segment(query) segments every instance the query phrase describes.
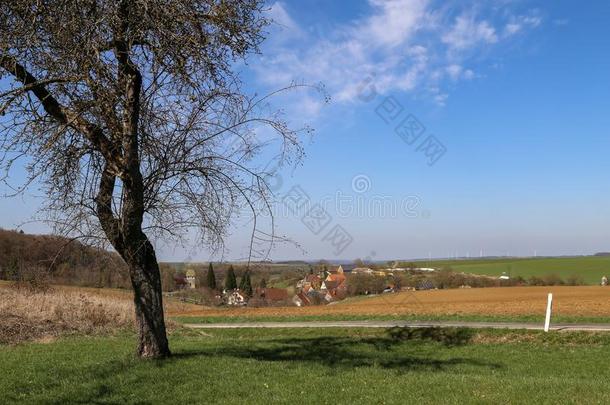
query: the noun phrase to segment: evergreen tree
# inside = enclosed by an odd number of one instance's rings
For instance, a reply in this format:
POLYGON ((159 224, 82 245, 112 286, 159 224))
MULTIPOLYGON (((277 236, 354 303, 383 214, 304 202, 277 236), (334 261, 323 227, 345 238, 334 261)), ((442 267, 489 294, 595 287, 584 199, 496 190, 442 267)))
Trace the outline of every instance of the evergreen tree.
POLYGON ((253 294, 253 289, 251 283, 250 271, 248 269, 243 276, 242 279, 242 284, 240 288, 246 295, 251 297, 253 294))
POLYGON ((225 289, 228 290, 233 290, 237 288, 237 282, 233 266, 231 265, 228 270, 225 279, 225 289))
POLYGON ((245 287, 246 277, 247 279, 248 270, 246 270, 242 275, 239 284, 239 288, 242 292, 243 291, 245 287))
POLYGON ((212 263, 210 261, 207 274, 206 281, 206 286, 211 289, 214 290, 216 289, 216 280, 214 272, 212 263))
POLYGON ((251 296, 252 292, 251 282, 250 275, 250 271, 246 270, 243 274, 239 285, 239 289, 243 292, 250 296, 251 296))

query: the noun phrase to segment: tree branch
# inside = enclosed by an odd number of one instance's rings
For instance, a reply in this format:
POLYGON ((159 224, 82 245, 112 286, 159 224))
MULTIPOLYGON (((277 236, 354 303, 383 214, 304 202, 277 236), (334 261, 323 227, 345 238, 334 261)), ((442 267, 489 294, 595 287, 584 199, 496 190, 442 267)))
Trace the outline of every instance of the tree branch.
POLYGON ((90 142, 97 148, 98 148, 107 161, 113 164, 112 170, 119 173, 121 171, 117 164, 117 150, 104 134, 101 128, 87 121, 80 115, 61 105, 51 94, 47 89, 43 82, 34 77, 26 68, 16 61, 14 57, 3 55, 0 58, 0 66, 7 71, 25 86, 28 88, 29 92, 33 93, 41 103, 45 111, 49 115, 61 124, 69 126, 85 135, 90 142))
POLYGON ((106 165, 103 170, 101 175, 98 194, 96 198, 97 214, 102 228, 112 244, 120 254, 123 244, 123 237, 120 228, 119 220, 114 216, 112 208, 112 200, 116 181, 116 177, 112 174, 107 165, 106 165))

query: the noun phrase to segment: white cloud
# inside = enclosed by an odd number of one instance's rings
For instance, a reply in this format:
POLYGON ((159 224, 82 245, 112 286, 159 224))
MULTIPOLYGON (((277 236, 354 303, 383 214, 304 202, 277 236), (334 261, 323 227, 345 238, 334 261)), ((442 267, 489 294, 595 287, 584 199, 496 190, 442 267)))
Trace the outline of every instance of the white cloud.
POLYGON ((455 64, 453 64, 446 67, 446 70, 448 74, 451 78, 452 80, 456 80, 460 78, 463 70, 462 66, 455 64))
MULTIPOLYGON (((464 80, 472 80, 475 76, 474 72, 470 69, 464 69, 461 65, 455 64, 451 64, 445 67, 445 72, 449 78, 453 81, 464 80)), ((442 77, 440 74, 438 77, 442 77)))
POLYGON ((487 21, 476 21, 472 15, 461 15, 456 18, 454 25, 450 30, 442 36, 442 42, 446 44, 451 48, 455 50, 463 50, 468 49, 480 44, 491 44, 498 41, 498 37, 495 28, 487 21))
POLYGON ((529 16, 520 16, 512 17, 510 21, 505 25, 504 30, 504 36, 507 37, 514 35, 526 29, 535 28, 539 26, 542 22, 541 17, 533 15, 529 16))
MULTIPOLYGON (((290 41, 271 42, 260 63, 252 65, 260 81, 272 87, 282 87, 295 80, 311 83, 324 82, 334 102, 343 103, 360 102, 359 95, 364 81, 371 79, 377 94, 386 94, 393 91, 404 92, 419 92, 429 95, 429 99, 443 106, 449 95, 440 89, 430 93, 429 88, 442 88, 444 80, 454 82, 478 77, 469 65, 471 58, 476 58, 478 49, 491 47, 517 33, 539 25, 542 20, 535 15, 503 17, 501 22, 489 15, 483 18, 473 9, 459 10, 457 14, 450 14, 450 8, 434 9, 430 0, 369 0, 370 14, 335 27, 331 32, 322 34, 301 28, 290 15, 283 3, 277 2, 271 7, 271 15, 292 36, 290 41)), ((318 110, 315 104, 302 107, 312 113, 318 110)), ((283 31, 277 35, 286 38, 287 33, 283 31)))
POLYGON ((505 33, 508 35, 512 35, 516 33, 522 29, 520 28, 522 28, 520 24, 512 23, 508 23, 505 27, 505 33))
POLYGON ((448 98, 449 97, 448 94, 444 93, 439 93, 441 94, 437 94, 434 96, 434 100, 439 106, 443 106, 445 105, 448 98))
POLYGON ((467 69, 463 72, 462 77, 466 80, 470 80, 474 78, 475 77, 475 73, 470 69, 467 69))
POLYGON ((420 28, 426 25, 428 0, 369 0, 374 11, 371 17, 361 22, 362 27, 355 32, 364 40, 370 37, 373 44, 394 47, 404 43, 420 28))

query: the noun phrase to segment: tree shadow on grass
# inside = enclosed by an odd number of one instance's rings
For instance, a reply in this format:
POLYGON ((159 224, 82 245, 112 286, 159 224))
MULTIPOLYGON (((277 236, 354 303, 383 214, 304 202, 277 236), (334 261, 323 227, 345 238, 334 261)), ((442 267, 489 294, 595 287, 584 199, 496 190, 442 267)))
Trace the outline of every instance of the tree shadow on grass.
POLYGON ((473 330, 465 328, 443 328, 439 327, 421 328, 394 327, 387 330, 390 341, 394 343, 408 341, 423 341, 438 342, 443 344, 446 346, 458 346, 466 344, 470 342, 473 336, 473 330))
MULTIPOLYGON (((335 373, 363 367, 392 370, 397 372, 420 371, 441 371, 464 366, 498 370, 503 365, 485 360, 479 357, 464 356, 462 351, 454 351, 455 347, 468 343, 472 335, 471 331, 464 329, 423 328, 419 329, 391 328, 385 335, 377 337, 351 335, 347 336, 333 336, 265 338, 247 341, 229 340, 220 341, 216 344, 208 341, 200 348, 193 350, 177 349, 174 355, 168 359, 149 361, 150 367, 162 368, 180 366, 187 361, 201 361, 201 367, 205 367, 207 360, 217 358, 227 362, 227 367, 235 367, 235 362, 228 361, 232 359, 255 360, 263 362, 281 362, 299 364, 306 364, 314 368, 327 367, 327 372, 335 373)), ((115 380, 127 378, 135 384, 149 384, 153 383, 134 373, 134 368, 140 367, 142 363, 134 358, 110 360, 81 368, 78 372, 80 381, 94 381, 95 383, 77 393, 67 392, 52 399, 48 398, 49 403, 69 403, 106 404, 121 403, 125 392, 117 386, 115 380)), ((50 388, 59 383, 53 381, 47 386, 50 388)), ((177 381, 175 386, 180 387, 182 382, 177 381)), ((171 379, 171 373, 166 376, 171 379)))
POLYGON ((250 346, 228 344, 224 347, 218 347, 208 350, 180 351, 166 361, 170 362, 193 357, 223 356, 272 362, 297 362, 337 368, 373 367, 406 371, 423 369, 441 370, 452 366, 467 365, 498 369, 502 365, 482 360, 461 357, 441 358, 446 356, 436 355, 431 347, 423 348, 422 343, 437 342, 449 347, 462 345, 468 343, 473 335, 469 329, 425 328, 392 328, 387 331, 387 336, 371 338, 326 336, 311 338, 267 339, 250 346))

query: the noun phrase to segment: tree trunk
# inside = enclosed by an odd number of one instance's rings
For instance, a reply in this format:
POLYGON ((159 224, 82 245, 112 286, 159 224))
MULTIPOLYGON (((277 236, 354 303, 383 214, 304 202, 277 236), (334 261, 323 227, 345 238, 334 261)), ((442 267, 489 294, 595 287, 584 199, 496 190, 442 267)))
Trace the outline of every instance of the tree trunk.
POLYGON ((125 241, 125 259, 128 264, 133 288, 137 331, 139 335, 137 353, 141 358, 155 358, 168 357, 170 353, 164 319, 160 271, 152 245, 144 235, 141 239, 136 241, 125 241))
POLYGON ((104 169, 100 182, 99 194, 96 199, 97 207, 97 214, 101 225, 108 239, 129 267, 130 276, 134 293, 135 314, 136 324, 139 336, 137 354, 143 358, 156 358, 170 356, 164 319, 161 281, 159 268, 153 246, 142 231, 143 209, 142 184, 138 171, 134 177, 140 180, 136 183, 135 192, 133 187, 129 187, 130 183, 124 183, 124 193, 123 216, 121 220, 114 217, 112 209, 112 201, 116 178, 110 171, 108 165, 104 169))

